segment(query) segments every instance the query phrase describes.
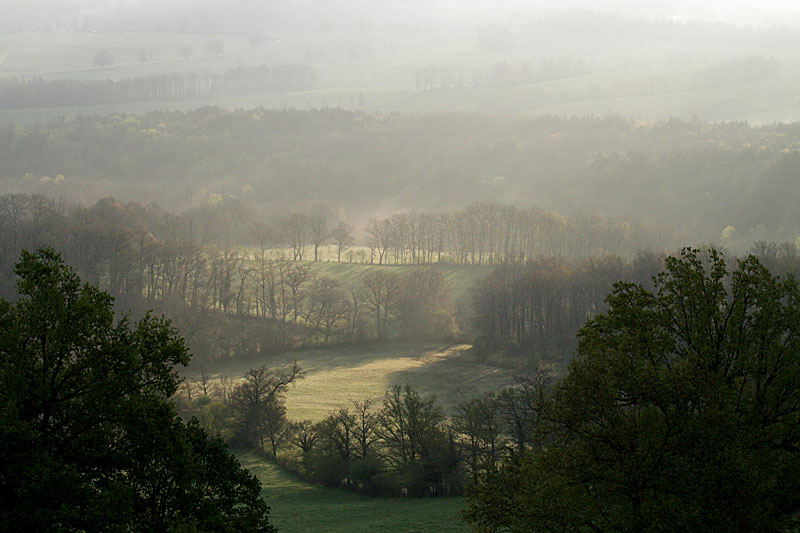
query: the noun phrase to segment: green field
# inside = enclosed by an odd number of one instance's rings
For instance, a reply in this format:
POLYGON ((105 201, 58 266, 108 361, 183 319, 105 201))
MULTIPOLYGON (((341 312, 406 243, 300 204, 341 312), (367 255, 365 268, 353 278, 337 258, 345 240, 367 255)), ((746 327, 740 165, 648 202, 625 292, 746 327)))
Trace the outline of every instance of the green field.
MULTIPOLYGON (((410 384, 424 394, 435 394, 446 409, 465 399, 484 392, 495 391, 511 383, 513 379, 510 372, 480 363, 467 345, 447 345, 423 343, 391 343, 364 345, 334 349, 329 348, 284 354, 266 359, 240 359, 211 363, 205 367, 214 379, 223 376, 238 380, 249 368, 265 365, 279 367, 296 361, 305 372, 305 377, 289 388, 287 396, 288 418, 295 420, 307 419, 320 421, 330 410, 349 406, 351 400, 374 399, 378 407, 386 391, 396 384, 410 384)), ((190 367, 190 376, 195 376, 200 367, 190 367)))
POLYGON ((345 491, 307 484, 293 477, 254 451, 236 453, 242 465, 256 475, 262 484, 264 497, 271 508, 271 521, 281 533, 368 533, 408 533, 466 532, 470 529, 460 521, 459 512, 464 506, 463 498, 387 499, 370 498, 345 491))
MULTIPOLYGON (((442 263, 438 264, 426 265, 441 272, 453 304, 468 300, 472 287, 481 279, 490 274, 495 265, 446 264, 442 263)), ((360 283, 363 276, 372 271, 381 269, 402 274, 413 265, 384 265, 322 261, 320 262, 305 262, 310 266, 312 274, 316 277, 325 276, 339 280, 345 290, 360 283)), ((327 257, 335 258, 335 253, 328 252, 327 257)))

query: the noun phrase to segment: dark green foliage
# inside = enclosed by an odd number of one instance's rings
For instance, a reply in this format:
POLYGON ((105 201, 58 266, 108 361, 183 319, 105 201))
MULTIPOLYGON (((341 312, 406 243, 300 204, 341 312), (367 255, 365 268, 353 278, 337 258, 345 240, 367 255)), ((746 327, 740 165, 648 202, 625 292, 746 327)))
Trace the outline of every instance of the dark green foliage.
POLYGON ((716 250, 704 253, 686 249, 681 256, 666 259, 666 270, 655 278, 655 292, 631 283, 618 283, 608 299, 609 311, 588 322, 581 332, 577 358, 556 390, 549 409, 553 443, 537 452, 528 452, 520 465, 510 462, 488 474, 473 488, 466 518, 473 523, 519 531, 664 531, 687 530, 720 531, 783 531, 796 524, 800 503, 800 295, 796 281, 774 277, 752 256, 740 262, 737 269, 728 273, 724 259, 716 250))
POLYGON ((99 530, 106 531, 164 531, 172 529, 215 531, 272 531, 257 480, 241 469, 218 438, 209 438, 196 422, 184 425, 167 399, 175 392, 179 382, 174 366, 188 364, 189 356, 182 340, 167 322, 148 315, 132 326, 125 317, 115 322, 110 295, 82 282, 53 250, 42 249, 34 253, 24 252, 16 268, 19 298, 14 304, 0 299, 0 509, 0 529, 43 531, 99 530))
POLYGON ((461 494, 464 474, 461 455, 435 396, 422 396, 411 386, 402 387, 398 385, 389 390, 384 397, 383 407, 377 414, 370 411, 370 401, 353 402, 352 408, 339 409, 314 426, 307 422, 294 424, 293 444, 302 450, 301 465, 288 465, 304 478, 332 487, 341 487, 375 496, 448 496, 461 494))

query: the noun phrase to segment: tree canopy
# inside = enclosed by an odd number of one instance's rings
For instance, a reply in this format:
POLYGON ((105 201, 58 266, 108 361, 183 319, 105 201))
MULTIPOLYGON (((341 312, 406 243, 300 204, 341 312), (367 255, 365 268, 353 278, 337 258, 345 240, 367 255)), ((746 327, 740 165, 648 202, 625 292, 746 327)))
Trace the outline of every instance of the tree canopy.
POLYGON ((18 298, 15 302, 0 300, 0 514, 0 529, 7 530, 57 531, 163 531, 175 529, 213 531, 272 531, 258 481, 239 466, 220 439, 209 437, 195 420, 184 425, 168 399, 180 384, 174 366, 187 364, 190 358, 182 340, 167 321, 149 315, 132 325, 125 316, 115 321, 110 295, 82 282, 54 250, 40 248, 36 253, 24 252, 16 267, 18 298))
POLYGON ((609 311, 589 321, 579 334, 578 354, 549 403, 543 446, 483 477, 473 488, 466 518, 476 524, 519 531, 660 531, 671 530, 738 531, 780 531, 797 524, 800 501, 800 295, 795 279, 775 277, 751 255, 730 271, 723 256, 717 251, 684 250, 680 256, 666 258, 666 269, 655 277, 653 292, 633 283, 618 283, 607 299, 609 311))

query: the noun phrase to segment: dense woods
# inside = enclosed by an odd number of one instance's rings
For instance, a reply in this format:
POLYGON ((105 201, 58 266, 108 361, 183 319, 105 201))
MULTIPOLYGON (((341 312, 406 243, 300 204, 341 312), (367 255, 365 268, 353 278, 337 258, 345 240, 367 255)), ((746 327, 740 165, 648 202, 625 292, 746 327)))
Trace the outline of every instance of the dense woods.
POLYGON ((609 310, 590 319, 581 330, 576 359, 542 405, 537 445, 480 475, 470 495, 466 519, 477 527, 513 531, 671 531, 676 529, 790 531, 798 525, 798 417, 800 413, 800 365, 798 339, 800 328, 800 292, 795 278, 772 275, 754 256, 731 262, 716 250, 684 250, 680 255, 667 257, 650 290, 636 283, 617 282, 607 300, 609 310))
POLYGON ((341 216, 356 229, 400 211, 434 213, 459 211, 476 202, 493 202, 525 208, 534 204, 547 211, 629 222, 632 248, 674 249, 687 242, 718 242, 741 252, 757 240, 793 241, 800 233, 794 179, 800 130, 792 123, 755 127, 744 124, 669 120, 647 123, 618 118, 525 118, 454 113, 390 115, 383 116, 332 109, 311 111, 251 109, 230 112, 207 107, 196 111, 77 117, 40 126, 0 125, 0 191, 7 193, 37 193, 89 204, 107 195, 147 203, 156 197, 164 208, 172 210, 201 205, 211 198, 239 198, 258 211, 283 216, 293 211, 311 213, 320 208, 341 216))
POLYGON ((502 356, 534 369, 547 362, 565 368, 577 346, 576 334, 586 321, 606 309, 604 298, 616 281, 625 280, 649 285, 651 277, 663 268, 663 256, 651 253, 642 253, 630 261, 625 261, 615 255, 570 262, 555 258, 541 258, 535 260, 510 262, 497 266, 492 273, 476 285, 473 295, 473 323, 475 335, 475 349, 485 357, 502 356))

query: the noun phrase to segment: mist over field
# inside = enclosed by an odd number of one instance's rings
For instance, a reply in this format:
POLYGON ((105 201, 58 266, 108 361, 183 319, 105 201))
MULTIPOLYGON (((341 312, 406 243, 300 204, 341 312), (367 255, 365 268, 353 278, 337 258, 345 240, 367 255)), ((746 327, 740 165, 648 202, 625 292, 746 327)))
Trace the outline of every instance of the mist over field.
POLYGON ((786 1, 476 0, 5 0, 0 7, 0 460, 0 531, 24 523, 38 531, 552 531, 797 531, 800 520, 800 200, 800 4, 786 1))

